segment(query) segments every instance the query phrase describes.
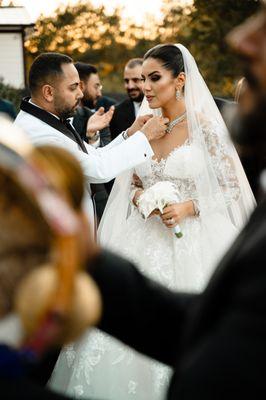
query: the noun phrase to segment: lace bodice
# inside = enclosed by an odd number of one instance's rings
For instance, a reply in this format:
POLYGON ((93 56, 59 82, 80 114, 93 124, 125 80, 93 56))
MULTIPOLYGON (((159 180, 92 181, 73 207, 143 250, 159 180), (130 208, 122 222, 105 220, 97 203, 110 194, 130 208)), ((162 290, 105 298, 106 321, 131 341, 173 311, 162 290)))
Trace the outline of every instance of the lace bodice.
MULTIPOLYGON (((138 166, 135 171, 142 181, 144 190, 161 181, 169 181, 175 184, 178 190, 181 201, 192 200, 197 201, 198 197, 195 181, 195 177, 199 177, 206 167, 206 156, 204 156, 202 148, 191 142, 187 139, 184 144, 173 149, 166 159, 159 160, 155 159, 150 160, 138 166)), ((225 203, 230 206, 233 201, 237 201, 240 196, 240 189, 233 163, 227 151, 226 146, 219 142, 217 134, 217 126, 207 125, 209 126, 202 126, 202 132, 208 153, 209 161, 209 168, 213 170, 217 180, 217 189, 223 194, 225 203)), ((212 194, 213 198, 212 202, 218 205, 219 199, 219 194, 217 192, 212 194)))
POLYGON ((142 181, 144 190, 161 181, 169 181, 175 184, 179 192, 181 200, 184 201, 190 199, 196 199, 197 197, 196 189, 193 177, 196 167, 199 171, 201 167, 201 157, 199 151, 187 140, 183 145, 173 149, 166 159, 159 160, 155 159, 150 160, 140 165, 135 169, 136 173, 142 181), (190 161, 194 158, 193 163, 190 161))

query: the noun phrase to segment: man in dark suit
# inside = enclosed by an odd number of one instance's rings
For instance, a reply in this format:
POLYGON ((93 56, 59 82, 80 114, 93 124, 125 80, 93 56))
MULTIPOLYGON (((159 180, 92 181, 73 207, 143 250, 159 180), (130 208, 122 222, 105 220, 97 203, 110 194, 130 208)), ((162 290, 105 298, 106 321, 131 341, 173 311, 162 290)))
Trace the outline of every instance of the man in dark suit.
MULTIPOLYGON (((73 117, 73 125, 79 134, 81 135, 82 139, 91 144, 95 144, 95 140, 93 136, 93 131, 91 136, 87 129, 87 124, 90 117, 95 113, 96 109, 97 102, 102 95, 102 87, 98 73, 98 71, 95 66, 82 62, 78 62, 74 64, 79 74, 80 81, 80 85, 83 95, 83 96, 80 100, 80 104, 78 108, 77 108, 73 117)), ((113 113, 109 112, 109 118, 106 119, 106 125, 99 131, 100 147, 104 146, 109 143, 111 140, 109 128, 109 123, 112 117, 113 113)), ((113 110, 113 106, 111 109, 113 110)))
POLYGON ((129 98, 124 100, 115 107, 114 115, 110 123, 111 138, 114 139, 121 131, 125 131, 134 121, 143 98, 141 74, 143 60, 140 58, 136 58, 129 60, 125 67, 124 72, 124 85, 127 92, 129 98))
MULTIPOLYGON (((112 141, 109 128, 109 124, 112 117, 113 116, 114 106, 109 109, 103 122, 102 128, 95 133, 94 129, 90 132, 88 129, 88 121, 95 113, 104 116, 104 109, 102 106, 97 112, 95 109, 98 101, 102 95, 102 87, 98 73, 98 71, 95 66, 82 62, 78 62, 74 64, 78 72, 80 80, 80 85, 83 95, 73 117, 73 126, 80 135, 83 140, 95 147, 103 147, 112 141)), ((110 182, 105 184, 94 184, 90 186, 92 190, 96 206, 98 220, 99 222, 101 218, 108 199, 108 194, 112 187, 110 182)))

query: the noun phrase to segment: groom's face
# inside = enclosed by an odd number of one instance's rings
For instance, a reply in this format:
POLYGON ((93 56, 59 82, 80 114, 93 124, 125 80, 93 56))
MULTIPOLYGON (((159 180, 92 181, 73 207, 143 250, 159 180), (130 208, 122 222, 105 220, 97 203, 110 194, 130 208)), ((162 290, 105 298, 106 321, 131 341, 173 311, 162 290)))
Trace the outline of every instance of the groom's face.
POLYGON ((78 73, 74 65, 70 63, 71 64, 62 64, 61 68, 62 70, 62 74, 56 81, 54 85, 53 96, 53 105, 55 114, 64 119, 69 117, 73 115, 80 101, 83 96, 83 94, 80 88, 80 82, 78 73))

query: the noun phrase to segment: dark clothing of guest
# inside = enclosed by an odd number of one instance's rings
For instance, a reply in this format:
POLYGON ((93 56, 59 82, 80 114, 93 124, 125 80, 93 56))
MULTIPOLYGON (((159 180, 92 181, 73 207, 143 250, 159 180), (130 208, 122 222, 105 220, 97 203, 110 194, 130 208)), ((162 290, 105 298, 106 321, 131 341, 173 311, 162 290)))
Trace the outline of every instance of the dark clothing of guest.
POLYGON ((96 109, 97 111, 100 107, 104 107, 106 113, 107 110, 108 111, 111 106, 116 104, 117 102, 116 100, 108 96, 101 96, 98 100, 96 104, 95 110, 96 109))
MULTIPOLYGON (((91 188, 93 193, 93 198, 95 202, 96 210, 98 220, 99 222, 101 218, 108 199, 108 195, 111 189, 110 182, 104 184, 91 184, 91 188)), ((73 125, 76 130, 80 135, 82 139, 88 143, 88 137, 86 136, 87 126, 88 119, 94 114, 89 108, 85 107, 78 107, 73 118, 73 125)), ((107 145, 111 141, 109 128, 107 127, 100 131, 100 147, 107 145)))
POLYGON ((11 102, 7 100, 1 99, 0 100, 0 113, 2 113, 6 114, 13 120, 15 120, 17 114, 15 108, 11 102))
POLYGON ((214 96, 214 100, 221 114, 223 115, 223 112, 225 112, 227 107, 236 107, 237 103, 234 101, 229 100, 224 98, 214 96))
POLYGON ((131 99, 127 99, 119 103, 116 107, 115 105, 115 109, 113 117, 110 123, 110 127, 111 137, 113 139, 119 135, 122 131, 124 131, 131 126, 134 121, 136 117, 135 114, 135 110, 133 101, 131 99))
MULTIPOLYGON (((82 139, 88 143, 88 137, 86 136, 87 126, 88 119, 94 114, 89 108, 85 107, 78 107, 73 118, 73 125, 78 133, 79 133, 82 139)), ((110 143, 111 139, 110 135, 110 131, 108 127, 106 127, 100 131, 100 146, 102 147, 110 143)))

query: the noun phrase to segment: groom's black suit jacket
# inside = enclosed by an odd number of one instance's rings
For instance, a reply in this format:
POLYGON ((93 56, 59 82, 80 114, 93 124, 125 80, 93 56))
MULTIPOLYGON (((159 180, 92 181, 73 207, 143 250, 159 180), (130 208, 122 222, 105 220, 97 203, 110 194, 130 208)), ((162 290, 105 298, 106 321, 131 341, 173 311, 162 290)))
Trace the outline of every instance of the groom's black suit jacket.
MULTIPOLYGON (((129 262, 107 252, 102 253, 89 268, 101 291, 103 299, 103 316, 100 327, 140 351, 173 367, 174 373, 167 398, 173 400, 202 400, 255 399, 259 398, 258 392, 262 390, 262 399, 266 394, 266 269, 265 257, 266 243, 266 200, 255 211, 246 227, 221 262, 203 294, 176 294, 146 278, 129 262)), ((51 399, 65 399, 51 393, 47 389, 38 387, 24 378, 13 384, 5 377, 0 378, 0 392, 4 399, 51 399)))

